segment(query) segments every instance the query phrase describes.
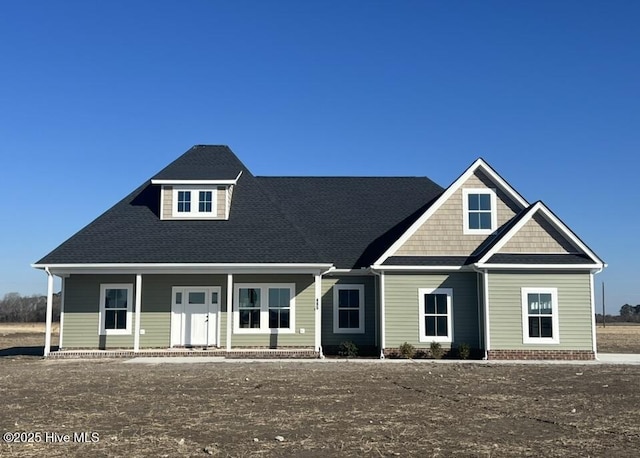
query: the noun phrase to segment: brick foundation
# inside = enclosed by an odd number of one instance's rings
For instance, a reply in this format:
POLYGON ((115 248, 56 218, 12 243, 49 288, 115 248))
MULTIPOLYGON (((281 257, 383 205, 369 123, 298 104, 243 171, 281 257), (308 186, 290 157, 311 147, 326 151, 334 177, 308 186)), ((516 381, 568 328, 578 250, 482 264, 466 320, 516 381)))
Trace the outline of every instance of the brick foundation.
POLYGON ((112 358, 158 357, 220 357, 230 359, 278 359, 299 358, 310 359, 319 358, 319 353, 312 349, 263 349, 248 348, 244 349, 232 349, 230 352, 223 349, 213 349, 199 350, 183 349, 153 350, 145 349, 138 352, 128 349, 100 350, 72 350, 52 351, 48 356, 49 359, 89 359, 112 358))
POLYGON ((595 355, 593 351, 585 350, 490 350, 488 353, 488 359, 491 360, 595 360, 595 355))

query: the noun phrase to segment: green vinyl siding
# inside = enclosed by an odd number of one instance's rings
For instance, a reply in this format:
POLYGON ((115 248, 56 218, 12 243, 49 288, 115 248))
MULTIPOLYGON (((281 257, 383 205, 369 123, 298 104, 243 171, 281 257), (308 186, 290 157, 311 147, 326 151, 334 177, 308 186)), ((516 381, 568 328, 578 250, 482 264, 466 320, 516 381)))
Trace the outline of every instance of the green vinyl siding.
POLYGON ((133 348, 133 329, 130 335, 99 335, 100 285, 106 283, 124 283, 134 285, 133 296, 135 298, 135 275, 72 275, 65 279, 64 330, 64 348, 90 348, 94 349, 101 348, 133 348))
POLYGON ((505 273, 489 273, 489 311, 491 350, 507 349, 512 350, 589 350, 593 350, 590 279, 590 272, 558 273, 527 272, 517 273, 505 273), (523 344, 521 287, 557 288, 558 296, 559 344, 523 344))
POLYGON ((322 278, 322 346, 335 346, 345 341, 351 341, 359 346, 373 346, 377 345, 376 338, 377 331, 376 326, 376 300, 375 277, 371 276, 347 276, 339 277, 330 276, 322 278), (365 332, 357 334, 343 333, 333 333, 333 326, 334 316, 333 287, 337 284, 364 285, 364 321, 364 326, 365 332))
POLYGON ((278 347, 315 347, 315 295, 314 276, 310 275, 234 275, 234 285, 240 283, 259 283, 263 284, 276 283, 295 283, 295 332, 274 334, 269 333, 257 334, 232 334, 232 348, 243 347, 273 348, 278 347), (304 329, 304 333, 299 332, 304 329))
MULTIPOLYGON (((428 348, 431 342, 420 342, 419 329, 419 321, 418 288, 449 288, 453 290, 452 312, 453 316, 453 347, 464 342, 475 348, 480 347, 478 312, 477 273, 432 274, 386 273, 384 277, 385 287, 385 348, 396 348, 405 342, 409 343, 417 347, 428 348)), ((449 348, 450 344, 444 343, 443 348, 449 348)))

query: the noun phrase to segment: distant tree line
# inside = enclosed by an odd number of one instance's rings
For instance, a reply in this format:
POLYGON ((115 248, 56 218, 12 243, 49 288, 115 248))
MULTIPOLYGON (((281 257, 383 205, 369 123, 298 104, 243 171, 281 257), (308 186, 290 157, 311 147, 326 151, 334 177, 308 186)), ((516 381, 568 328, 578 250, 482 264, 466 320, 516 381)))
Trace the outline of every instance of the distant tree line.
MULTIPOLYGON (((37 295, 27 296, 22 296, 18 293, 12 292, 4 295, 0 302, 0 322, 46 322, 46 310, 47 300, 46 296, 37 295)), ((60 311, 61 295, 58 293, 53 296, 52 321, 59 321, 60 315, 60 311)))
MULTIPOLYGON (((633 306, 629 304, 624 304, 620 309, 619 315, 610 315, 608 314, 604 316, 605 322, 623 322, 640 323, 640 304, 633 306)), ((596 314, 596 320, 599 324, 603 322, 603 318, 602 314, 596 314)))

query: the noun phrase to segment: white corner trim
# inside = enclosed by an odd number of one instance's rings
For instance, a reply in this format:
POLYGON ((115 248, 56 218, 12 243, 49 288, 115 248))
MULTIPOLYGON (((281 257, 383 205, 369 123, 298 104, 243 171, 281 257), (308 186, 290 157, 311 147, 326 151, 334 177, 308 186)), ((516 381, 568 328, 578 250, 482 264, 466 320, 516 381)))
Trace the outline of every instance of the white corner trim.
POLYGON ((560 344, 559 329, 559 315, 558 292, 557 288, 541 287, 521 287, 521 294, 522 318, 522 328, 523 344, 539 344, 543 345, 548 344, 560 344), (528 320, 529 316, 528 311, 528 293, 552 294, 552 312, 551 316, 552 320, 552 337, 530 337, 528 334, 528 320))
MULTIPOLYGON (((507 233, 503 235, 497 243, 476 263, 482 268, 493 255, 498 253, 511 238, 521 230, 524 225, 532 219, 534 215, 538 212, 559 231, 591 258, 597 266, 601 266, 605 264, 596 256, 594 252, 589 249, 573 232, 547 208, 542 201, 537 201, 526 213, 507 233)), ((584 265, 579 265, 579 268, 584 268, 584 265)), ((595 266, 589 265, 590 269, 595 266)), ((492 268, 498 265, 491 265, 492 268)))
POLYGON ((386 259, 396 253, 399 248, 444 204, 478 169, 482 169, 483 172, 506 193, 512 198, 523 208, 529 207, 529 203, 510 185, 503 179, 480 157, 437 198, 437 199, 405 232, 398 240, 391 245, 379 259, 374 262, 374 265, 382 265, 386 259))

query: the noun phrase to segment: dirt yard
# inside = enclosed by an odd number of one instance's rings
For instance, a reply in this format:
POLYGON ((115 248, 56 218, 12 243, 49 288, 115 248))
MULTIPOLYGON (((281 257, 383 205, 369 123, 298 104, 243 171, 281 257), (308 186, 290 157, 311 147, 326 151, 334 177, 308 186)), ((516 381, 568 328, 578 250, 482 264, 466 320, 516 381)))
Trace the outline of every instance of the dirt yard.
MULTIPOLYGON (((7 355, 0 358, 0 433, 32 432, 19 438, 32 439, 33 443, 0 444, 0 456, 30 457, 35 456, 167 456, 219 457, 278 456, 324 457, 329 456, 511 457, 516 456, 573 457, 636 457, 640 446, 640 366, 564 365, 517 365, 473 363, 394 363, 360 362, 252 363, 132 364, 117 360, 71 361, 44 361, 34 356, 7 355), (73 434, 86 432, 85 443, 74 442, 73 434), (52 443, 68 434, 68 443, 52 443)), ((0 349, 37 346, 33 332, 9 334, 0 329, 0 349)))

